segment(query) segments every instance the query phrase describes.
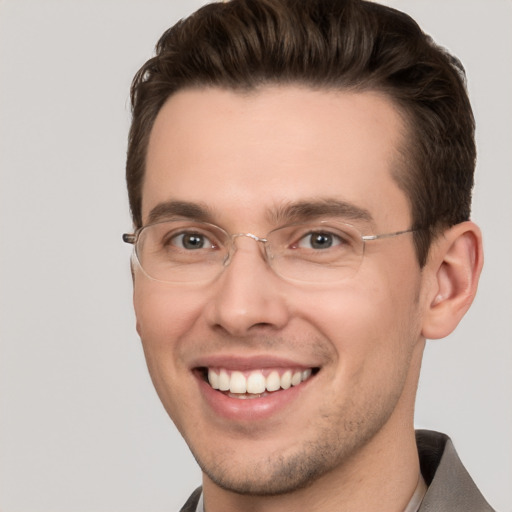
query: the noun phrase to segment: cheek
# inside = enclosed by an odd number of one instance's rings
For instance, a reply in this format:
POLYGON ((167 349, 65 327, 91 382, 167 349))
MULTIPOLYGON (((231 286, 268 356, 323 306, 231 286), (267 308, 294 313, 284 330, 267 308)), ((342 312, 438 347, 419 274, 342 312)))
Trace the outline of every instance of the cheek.
POLYGON ((182 336, 189 331, 199 315, 203 306, 203 301, 199 300, 199 294, 171 288, 165 285, 156 283, 147 283, 142 280, 136 281, 134 287, 134 306, 137 323, 137 330, 144 346, 145 351, 162 351, 175 350, 182 336))
POLYGON ((371 279, 364 277, 364 286, 354 282, 341 289, 326 290, 305 294, 296 302, 302 304, 302 317, 306 322, 313 325, 332 346, 338 364, 344 367, 343 375, 353 379, 370 368, 386 373, 404 361, 417 341, 420 333, 420 324, 418 320, 417 287, 414 283, 390 283, 391 278, 383 278, 381 273, 378 278, 371 279))
POLYGON ((156 391, 166 410, 181 431, 178 411, 187 410, 187 404, 190 399, 187 394, 183 392, 182 383, 184 372, 187 368, 181 356, 184 336, 189 332, 199 313, 201 307, 196 296, 189 293, 179 292, 153 282, 146 284, 143 279, 135 282, 134 291, 134 306, 137 323, 137 330, 141 340, 148 369, 156 391), (175 392, 180 388, 182 392, 175 392))

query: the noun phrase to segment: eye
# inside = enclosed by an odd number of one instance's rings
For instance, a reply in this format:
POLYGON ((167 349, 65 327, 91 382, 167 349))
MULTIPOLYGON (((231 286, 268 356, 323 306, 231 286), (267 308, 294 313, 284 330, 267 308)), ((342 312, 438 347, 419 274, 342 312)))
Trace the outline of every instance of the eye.
POLYGON ((186 232, 184 233, 174 234, 173 236, 169 237, 168 241, 163 245, 170 245, 175 246, 181 249, 188 250, 211 249, 215 248, 215 244, 205 235, 199 232, 186 232))
POLYGON ((332 247, 341 245, 346 242, 339 236, 325 231, 314 231, 306 234, 297 242, 296 247, 301 248, 311 249, 318 250, 323 250, 328 249, 332 247))

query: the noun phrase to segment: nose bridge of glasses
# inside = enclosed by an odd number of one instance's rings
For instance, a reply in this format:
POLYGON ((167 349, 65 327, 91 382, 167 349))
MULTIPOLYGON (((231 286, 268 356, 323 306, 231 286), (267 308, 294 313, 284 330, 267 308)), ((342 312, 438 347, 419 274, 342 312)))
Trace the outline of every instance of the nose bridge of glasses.
POLYGON ((236 233, 230 235, 231 242, 228 255, 224 262, 224 266, 229 265, 234 254, 234 253, 238 251, 238 244, 235 244, 235 241, 240 238, 248 238, 256 242, 260 242, 263 246, 261 252, 263 257, 267 259, 266 250, 266 245, 268 241, 266 238, 259 237, 251 233, 236 233))
POLYGON ((238 238, 243 237, 247 237, 254 240, 258 242, 266 243, 268 241, 266 238, 258 237, 258 236, 251 233, 238 233, 230 235, 233 241, 238 238))

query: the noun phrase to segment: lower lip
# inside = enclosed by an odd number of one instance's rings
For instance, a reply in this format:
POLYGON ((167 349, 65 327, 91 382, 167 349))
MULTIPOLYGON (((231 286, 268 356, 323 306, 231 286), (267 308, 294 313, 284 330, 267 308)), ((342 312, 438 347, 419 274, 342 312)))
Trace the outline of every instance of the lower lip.
POLYGON ((267 419, 285 410, 304 390, 313 377, 297 386, 293 386, 286 390, 282 390, 270 393, 262 397, 241 399, 228 396, 222 392, 213 389, 201 376, 197 376, 200 390, 207 403, 214 412, 219 416, 233 421, 252 422, 267 419))

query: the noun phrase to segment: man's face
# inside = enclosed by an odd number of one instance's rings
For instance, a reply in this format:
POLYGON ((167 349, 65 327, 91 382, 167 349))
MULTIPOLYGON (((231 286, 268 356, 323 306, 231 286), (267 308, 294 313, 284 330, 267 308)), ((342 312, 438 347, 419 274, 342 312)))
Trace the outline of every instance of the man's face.
MULTIPOLYGON (((208 479, 230 490, 260 494, 286 492, 305 485, 318 477, 352 468, 372 444, 376 450, 405 428, 412 428, 412 411, 422 349, 421 320, 425 300, 411 233, 366 243, 365 254, 357 274, 340 282, 316 284, 286 281, 269 269, 259 243, 246 237, 236 239, 237 249, 230 264, 217 278, 206 284, 167 284, 151 280, 136 268, 134 298, 137 322, 152 380, 166 409, 187 442, 208 479), (286 373, 299 374, 306 380, 289 388, 259 395, 230 394, 212 388, 205 377, 208 369, 231 376, 235 371, 261 382, 261 376, 287 380, 286 373)), ((408 201, 391 176, 398 163, 404 126, 392 103, 376 93, 319 91, 291 86, 266 87, 248 95, 219 89, 184 90, 171 97, 157 117, 149 143, 143 194, 143 223, 157 214, 160 221, 179 213, 184 218, 200 208, 211 221, 231 233, 252 233, 261 237, 286 222, 286 212, 297 203, 320 205, 335 202, 349 204, 372 218, 346 219, 340 211, 334 215, 356 226, 363 235, 393 232, 410 228, 411 218, 408 201)))

